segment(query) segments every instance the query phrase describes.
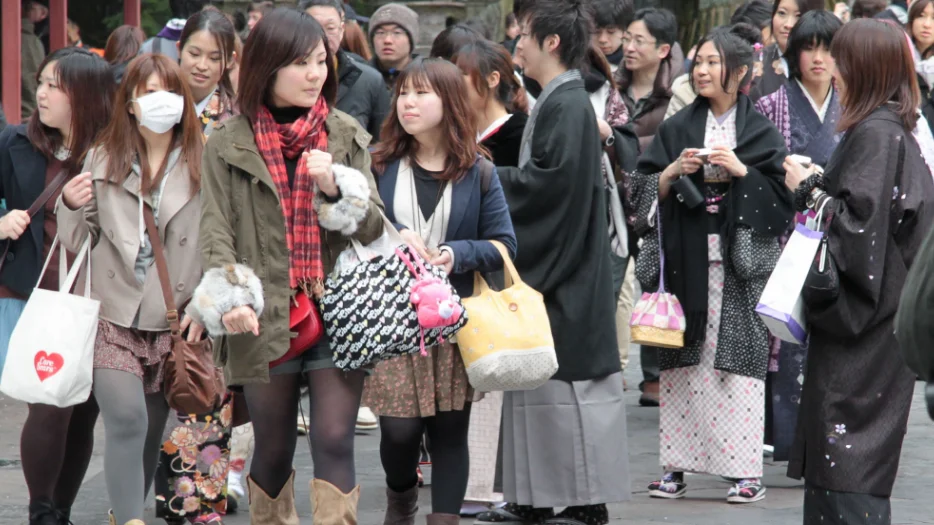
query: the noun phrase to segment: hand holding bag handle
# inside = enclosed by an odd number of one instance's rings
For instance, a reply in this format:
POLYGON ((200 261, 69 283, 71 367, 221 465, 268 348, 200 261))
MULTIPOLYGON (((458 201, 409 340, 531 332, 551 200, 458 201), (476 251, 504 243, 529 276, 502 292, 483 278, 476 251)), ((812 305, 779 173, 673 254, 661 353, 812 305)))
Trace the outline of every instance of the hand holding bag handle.
POLYGON ((220 403, 224 390, 223 383, 213 362, 210 341, 206 340, 190 344, 182 337, 180 325, 179 313, 174 300, 164 249, 151 208, 147 204, 144 208, 144 218, 152 247, 154 258, 167 311, 166 318, 169 324, 172 338, 172 350, 165 363, 163 392, 170 407, 184 414, 204 414, 212 412, 220 403))
MULTIPOLYGON (((63 169, 43 191, 27 210, 27 214, 32 219, 45 205, 57 191, 61 189, 66 181, 68 172, 63 169)), ((0 273, 5 263, 7 255, 11 247, 13 240, 9 238, 4 246, 0 260, 0 273)), ((54 245, 49 253, 54 253, 54 245)), ((41 278, 36 282, 41 282, 41 278)))

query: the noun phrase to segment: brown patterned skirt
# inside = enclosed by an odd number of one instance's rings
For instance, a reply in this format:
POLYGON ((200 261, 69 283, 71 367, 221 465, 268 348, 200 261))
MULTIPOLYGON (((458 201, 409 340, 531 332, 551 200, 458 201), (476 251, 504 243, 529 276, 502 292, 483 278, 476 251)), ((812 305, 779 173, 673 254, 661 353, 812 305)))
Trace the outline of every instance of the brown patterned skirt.
POLYGON ((143 383, 145 394, 157 393, 161 391, 164 377, 164 364, 167 356, 172 350, 172 339, 169 331, 151 332, 122 327, 101 319, 99 322, 94 355, 94 368, 119 370, 136 375, 143 383))
POLYGON ((437 411, 463 410, 466 403, 471 401, 473 394, 459 350, 456 345, 446 343, 429 349, 428 356, 422 356, 418 353, 394 358, 378 363, 373 374, 367 378, 363 395, 362 405, 370 408, 376 415, 409 418, 434 416, 437 411))

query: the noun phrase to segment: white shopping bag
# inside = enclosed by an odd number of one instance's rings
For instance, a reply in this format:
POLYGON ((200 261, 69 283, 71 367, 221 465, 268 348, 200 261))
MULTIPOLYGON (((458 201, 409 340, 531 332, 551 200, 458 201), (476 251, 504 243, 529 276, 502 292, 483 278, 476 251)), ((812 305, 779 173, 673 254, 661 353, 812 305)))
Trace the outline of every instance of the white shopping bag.
POLYGON ((783 341, 799 344, 803 344, 807 338, 807 331, 805 319, 805 307, 801 298, 801 291, 820 244, 823 233, 812 230, 798 223, 795 229, 788 241, 756 307, 756 312, 773 335, 783 341))
POLYGON ((341 272, 351 268, 363 261, 368 261, 380 256, 385 257, 394 257, 396 248, 407 245, 395 227, 381 211, 380 213, 384 223, 383 234, 371 243, 366 245, 351 237, 351 245, 338 256, 332 275, 336 276, 341 272))
MULTIPOLYGON (((64 247, 60 251, 60 291, 52 291, 36 288, 32 293, 10 338, 8 354, 0 382, 0 392, 20 401, 66 407, 80 404, 89 398, 92 385, 94 348, 96 339, 100 302, 90 298, 90 236, 83 244, 67 277, 61 278, 67 267, 64 247), (83 296, 69 293, 86 258, 87 272, 83 296)), ((55 251, 58 240, 56 236, 39 278, 41 280, 55 251)))

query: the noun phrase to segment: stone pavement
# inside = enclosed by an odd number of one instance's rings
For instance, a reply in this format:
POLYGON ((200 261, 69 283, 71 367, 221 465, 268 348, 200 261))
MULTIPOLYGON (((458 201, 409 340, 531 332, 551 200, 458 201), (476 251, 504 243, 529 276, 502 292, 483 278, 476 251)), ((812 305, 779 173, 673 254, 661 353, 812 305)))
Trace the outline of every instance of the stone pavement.
MULTIPOLYGON (((802 517, 802 483, 784 477, 784 464, 767 464, 765 479, 768 490, 766 500, 746 506, 729 506, 724 501, 729 485, 721 480, 704 476, 688 476, 690 490, 686 499, 671 502, 649 499, 644 486, 658 476, 657 451, 658 410, 638 407, 638 390, 630 390, 627 399, 633 498, 631 502, 610 506, 612 524, 642 525, 655 524, 686 525, 800 525, 802 517)), ((926 499, 934 492, 934 423, 927 419, 919 383, 914 399, 909 429, 902 455, 900 472, 893 499, 894 524, 934 524, 934 501, 926 499)), ((22 404, 0 396, 0 525, 25 525, 28 498, 19 463, 19 434, 26 411, 22 404)), ((360 525, 378 525, 382 523, 385 501, 382 472, 378 452, 378 432, 356 437, 358 478, 363 487, 359 520, 360 525)), ((83 488, 73 513, 74 525, 98 525, 106 523, 106 511, 109 507, 102 474, 103 428, 99 423, 97 447, 83 488)), ((307 486, 312 474, 310 454, 307 446, 300 446, 296 459, 299 514, 305 524, 311 523, 307 486)), ((640 376, 637 350, 626 376, 629 385, 637 386, 640 376)), ((248 525, 250 519, 245 511, 225 518, 226 525, 248 525)), ((430 510, 430 488, 422 490, 421 515, 430 510)), ((463 525, 470 525, 473 520, 462 520, 463 525)), ((150 525, 163 522, 152 519, 150 525)))

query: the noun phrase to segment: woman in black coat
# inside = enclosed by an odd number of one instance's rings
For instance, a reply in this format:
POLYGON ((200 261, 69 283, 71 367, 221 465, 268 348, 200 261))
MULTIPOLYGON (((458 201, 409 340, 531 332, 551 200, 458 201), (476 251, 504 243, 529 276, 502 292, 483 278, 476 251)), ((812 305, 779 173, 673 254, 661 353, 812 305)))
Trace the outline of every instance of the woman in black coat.
POLYGON ((907 425, 915 379, 898 350, 893 320, 909 269, 933 221, 934 181, 912 133, 917 121, 919 95, 910 48, 901 27, 868 18, 849 23, 838 32, 830 48, 838 69, 834 75, 844 109, 839 128, 847 132, 828 163, 825 174, 806 177, 795 163, 786 160, 787 185, 795 191, 797 209, 825 207, 828 267, 821 275, 813 267, 804 291, 810 335, 810 348, 796 436, 788 471, 789 477, 806 479, 804 525, 886 524, 891 522, 890 496, 898 469, 899 457, 907 425))
MULTIPOLYGON (((111 101, 115 86, 107 63, 89 51, 67 47, 48 56, 40 67, 37 94, 38 108, 27 124, 6 127, 0 135, 0 196, 7 204, 0 212, 0 250, 8 250, 0 265, 0 371, 3 366, 11 333, 27 299, 35 287, 58 290, 58 257, 52 257, 48 270, 40 283, 40 272, 56 233, 54 203, 65 181, 76 174, 97 134, 108 122, 111 112, 111 101), (31 218, 27 211, 35 202, 39 208, 31 218), (41 195, 48 197, 45 202, 37 201, 41 195), (53 191, 45 192, 52 185, 53 191)), ((92 396, 86 403, 66 408, 35 404, 29 405, 29 414, 22 430, 21 453, 24 474, 30 495, 29 525, 58 525, 66 523, 90 460, 94 440, 93 429, 98 413, 97 404, 92 396)))

